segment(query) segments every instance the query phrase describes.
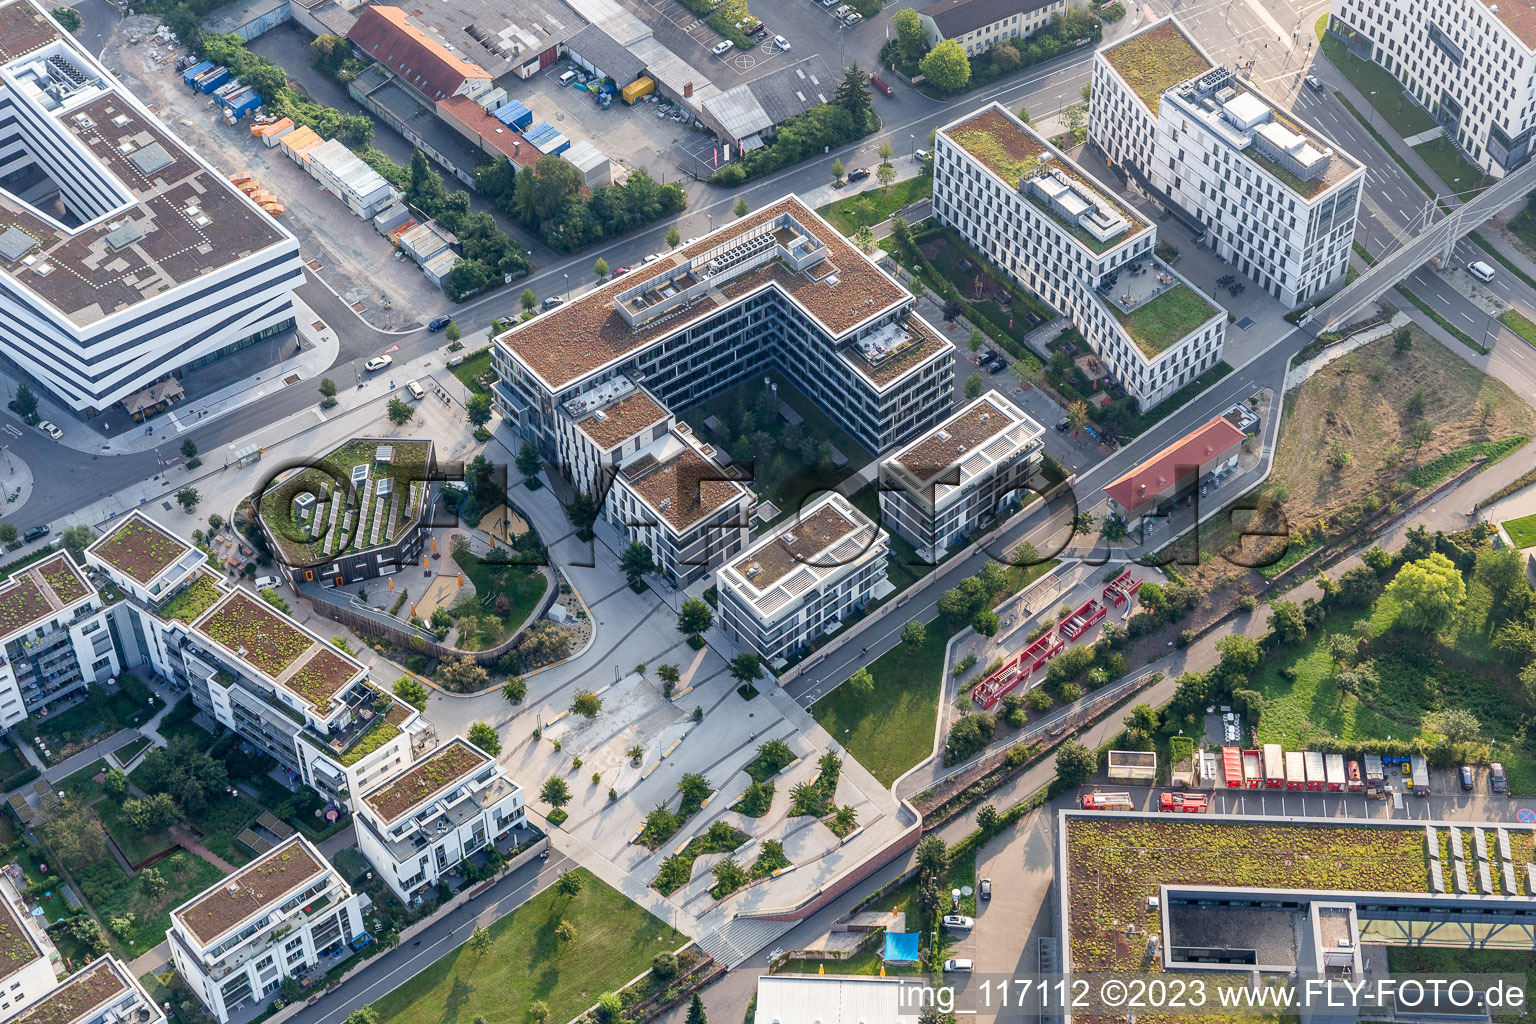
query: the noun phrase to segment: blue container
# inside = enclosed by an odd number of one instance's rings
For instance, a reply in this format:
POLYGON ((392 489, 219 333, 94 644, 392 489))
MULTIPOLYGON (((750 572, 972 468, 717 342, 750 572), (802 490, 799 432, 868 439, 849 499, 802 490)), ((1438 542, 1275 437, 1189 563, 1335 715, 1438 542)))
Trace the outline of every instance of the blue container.
POLYGON ((213 69, 215 65, 211 61, 205 60, 182 72, 185 85, 191 86, 198 77, 204 73, 213 69))
POLYGON ((210 93, 230 79, 232 75, 227 67, 219 66, 203 73, 196 81, 196 87, 198 91, 204 94, 210 93))
POLYGON ((520 101, 512 100, 497 108, 494 112, 494 116, 502 123, 516 130, 521 130, 532 124, 532 111, 520 101))

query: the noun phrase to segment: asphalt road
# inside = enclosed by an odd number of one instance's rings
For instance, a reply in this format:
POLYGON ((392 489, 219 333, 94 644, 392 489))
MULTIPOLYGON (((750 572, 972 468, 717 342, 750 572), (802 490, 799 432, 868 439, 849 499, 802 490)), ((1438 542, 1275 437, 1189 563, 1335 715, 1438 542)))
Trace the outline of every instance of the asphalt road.
POLYGON ((491 889, 434 922, 410 941, 374 957, 367 966, 294 1017, 303 1024, 339 1024, 353 1011, 387 994, 463 944, 477 925, 487 925, 517 908, 554 881, 563 872, 577 867, 577 863, 555 851, 543 863, 535 857, 497 881, 491 889))

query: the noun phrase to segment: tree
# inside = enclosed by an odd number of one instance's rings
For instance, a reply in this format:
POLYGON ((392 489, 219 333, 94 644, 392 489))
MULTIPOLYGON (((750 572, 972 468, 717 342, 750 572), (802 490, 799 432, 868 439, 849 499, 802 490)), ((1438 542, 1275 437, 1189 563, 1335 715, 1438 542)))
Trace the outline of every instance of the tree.
POLYGON ((1434 425, 1422 419, 1413 423, 1410 429, 1410 439, 1416 451, 1421 450, 1424 444, 1428 442, 1434 435, 1434 425))
POLYGON ((1236 632, 1223 637, 1216 642, 1216 648, 1221 655, 1220 670, 1228 678, 1239 675, 1249 675, 1257 669, 1262 660, 1262 652, 1257 642, 1249 637, 1236 632))
POLYGON ((713 611, 707 603, 699 598, 688 598, 682 604, 677 619, 677 627, 679 632, 686 636, 697 636, 708 630, 713 622, 713 611))
POLYGON ((23 381, 17 387, 15 399, 15 410, 28 425, 35 423, 37 415, 38 400, 27 382, 23 381))
POLYGON ((1306 636, 1306 623, 1302 611, 1294 601, 1280 600, 1272 603, 1268 624, 1279 642, 1285 644, 1299 643, 1306 636))
POLYGON ((182 507, 185 512, 191 513, 200 500, 200 494, 197 489, 189 486, 181 489, 175 493, 175 499, 182 507))
POLYGON ((351 1013, 342 1024, 379 1024, 380 1020, 378 1013, 371 1005, 366 1005, 351 1013))
POLYGON ((887 195, 896 179, 897 173, 895 167, 888 160, 877 165, 875 177, 887 195))
POLYGON ((692 996, 684 1024, 708 1024, 700 995, 696 991, 692 996))
POLYGON ((968 335, 966 344, 968 349, 973 353, 978 352, 985 340, 985 336, 982 331, 976 328, 972 328, 968 335))
POLYGON ((971 76, 969 60, 962 47, 951 38, 939 42, 919 63, 919 70, 934 87, 945 93, 956 93, 967 85, 971 76))
POLYGON ((470 725, 466 735, 470 742, 492 757, 498 756, 502 745, 499 736, 491 725, 482 721, 476 721, 470 725))
POLYGON ((536 1000, 529 1005, 527 1013, 532 1024, 548 1024, 551 1014, 548 1003, 542 1000, 536 1000))
POLYGON ((573 899, 582 891, 584 884, 579 872, 575 870, 569 870, 560 874, 554 887, 557 895, 569 899, 573 899))
POLYGON ((1061 125, 1069 132, 1075 133, 1083 127, 1086 121, 1087 115, 1086 107, 1081 104, 1074 104, 1063 109, 1061 113, 1061 125))
POLYGON ((388 418, 395 426, 402 426, 413 418, 414 411, 411 405, 398 398, 390 398, 386 408, 388 418))
POLYGON ((973 372, 967 378, 964 385, 964 394, 967 399, 976 399, 981 395, 985 387, 985 383, 980 373, 973 372))
POLYGON ((1024 124, 1029 125, 1031 122, 1031 117, 1026 106, 1021 106, 1017 111, 1017 116, 1024 124))
POLYGON ((1126 728, 1127 740, 1135 747, 1139 748, 1150 744, 1161 723, 1160 713, 1149 704, 1141 703, 1132 708, 1130 715, 1125 718, 1123 723, 1126 728))
POLYGON ((502 695, 508 702, 515 705, 520 704, 527 698, 527 684, 521 677, 513 676, 501 688, 502 695))
POLYGON ((990 713, 981 712, 964 715, 952 726, 946 744, 947 760, 952 763, 964 760, 984 749, 995 733, 996 720, 990 713))
POLYGON ((995 636, 1001 626, 1000 618, 992 609, 984 608, 977 611, 971 623, 973 629, 977 634, 988 637, 995 636))
POLYGON ((1075 435, 1080 435, 1082 430, 1088 425, 1090 413, 1087 403, 1080 399, 1071 403, 1067 410, 1067 417, 1069 425, 1075 435))
POLYGON ((126 795, 128 787, 128 781, 125 773, 115 768, 108 768, 104 774, 103 787, 105 794, 115 802, 120 803, 126 795))
POLYGON ((875 690, 875 680, 867 667, 861 667, 848 679, 847 683, 853 693, 860 696, 870 696, 875 690))
POLYGON ((1090 779, 1097 767, 1097 758, 1093 750, 1074 740, 1068 740, 1059 747, 1056 760, 1057 777, 1064 785, 1071 786, 1080 785, 1090 779))
POLYGON ((602 708, 602 701, 593 690, 585 689, 578 689, 574 694, 570 708, 571 713, 590 719, 595 718, 602 708))
POLYGON ((558 777, 551 777, 544 782, 540 792, 541 801, 558 810, 570 801, 570 794, 565 780, 558 777))
POLYGON ((0 543, 8 546, 16 542, 19 534, 15 525, 10 523, 0 523, 0 543))
POLYGON ((179 811, 169 792, 156 792, 142 800, 131 797, 124 800, 121 806, 122 815, 128 823, 142 832, 156 832, 164 829, 175 823, 179 816, 179 811))
POLYGON ((468 947, 478 955, 483 955, 490 950, 492 943, 490 932, 484 926, 474 928, 467 942, 468 947))
POLYGON ((180 447, 180 451, 183 457, 189 459, 194 458, 198 453, 198 448, 195 442, 191 438, 187 438, 182 443, 180 447))
POLYGON ((903 644, 909 648, 915 650, 923 646, 927 639, 926 626, 920 621, 914 620, 908 622, 903 628, 901 636, 903 644))
POLYGON ((450 320, 445 330, 445 336, 449 343, 453 343, 458 342, 462 336, 462 331, 456 321, 450 320))
POLYGON ((1341 669, 1354 663, 1358 657, 1360 638, 1350 633, 1333 633, 1327 637, 1327 651, 1336 668, 1341 669))
POLYGON ((917 12, 909 8, 903 8, 892 17, 892 25, 895 31, 898 49, 904 61, 909 64, 918 63, 927 51, 928 39, 926 30, 917 12))
POLYGON ((947 845, 941 836, 931 832, 918 841, 915 854, 917 864, 920 874, 937 879, 941 878, 948 866, 949 856, 947 845))
POLYGON ((676 248, 681 242, 682 238, 676 226, 672 225, 667 230, 664 236, 664 242, 670 248, 676 248))
POLYGON ((846 167, 839 157, 835 159, 831 169, 836 183, 841 184, 846 174, 846 167))
POLYGON ((1440 734, 1452 743, 1475 742, 1481 737, 1481 724, 1475 715, 1469 711, 1459 708, 1448 708, 1429 713, 1424 716, 1421 723, 1425 729, 1440 734))
POLYGON ((576 940, 578 936, 578 931, 572 922, 562 919, 556 926, 555 932, 558 943, 563 946, 568 945, 576 940))
POLYGON ((637 541, 631 541, 621 555, 620 568, 625 574, 631 586, 637 584, 642 577, 653 571, 655 567, 651 550, 645 545, 637 541))
MULTIPOLYGON (((856 62, 849 65, 840 81, 832 101, 834 105, 847 112, 856 130, 870 123, 870 114, 872 109, 867 77, 856 62)), ((834 175, 840 179, 842 174, 834 167, 834 175)))
POLYGON ((1395 331, 1393 335, 1393 350, 1395 355, 1403 355, 1411 349, 1413 342, 1411 327, 1403 326, 1395 331))
POLYGON ((89 526, 81 524, 76 524, 67 527, 61 532, 60 541, 61 545, 70 555, 76 563, 83 566, 85 562, 84 555, 85 550, 95 539, 96 535, 94 530, 89 526))
POLYGON ((993 832, 999 825, 1001 817, 995 806, 988 804, 978 809, 976 820, 978 828, 985 834, 993 832))
POLYGON ((465 403, 465 411, 468 421, 475 427, 484 427, 491 417, 494 408, 490 394, 481 393, 471 395, 465 403))
POLYGON ((733 213, 738 218, 743 217, 750 212, 750 207, 745 197, 739 197, 733 208, 733 213))
POLYGON ((535 309, 538 301, 536 293, 533 292, 531 288, 525 288, 520 295, 520 304, 522 309, 526 311, 531 311, 535 309))
POLYGON ((73 7, 57 7, 52 10, 52 16, 65 31, 72 33, 77 32, 81 26, 81 17, 73 7))
POLYGON ((393 685, 393 693, 400 698, 420 711, 424 712, 427 708, 429 693, 425 685, 419 681, 409 676, 402 676, 393 685))
POLYGON ((595 261, 593 269, 596 278, 600 281, 606 278, 610 271, 609 265, 603 257, 598 257, 595 261))
POLYGON ((860 224, 855 231, 853 238, 855 244, 862 252, 871 253, 877 248, 877 242, 872 231, 868 225, 860 224))
POLYGON ((756 681, 762 677, 761 659, 755 652, 748 650, 739 653, 732 659, 729 665, 730 675, 739 682, 746 684, 756 681))
POLYGON ((1445 555, 1435 552, 1422 559, 1404 564, 1385 589, 1385 594, 1401 605, 1396 624, 1403 628, 1437 634, 1445 630, 1454 620, 1466 596, 1465 583, 1460 573, 1445 555))
POLYGON ((455 692, 471 692, 485 688, 489 680, 487 671, 468 656, 457 659, 445 660, 438 668, 438 681, 455 692))

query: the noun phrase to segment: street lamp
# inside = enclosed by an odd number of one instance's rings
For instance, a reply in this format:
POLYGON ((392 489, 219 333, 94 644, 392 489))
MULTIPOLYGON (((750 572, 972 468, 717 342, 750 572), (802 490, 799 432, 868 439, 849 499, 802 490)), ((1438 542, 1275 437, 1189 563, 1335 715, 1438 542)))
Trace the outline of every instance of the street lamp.
POLYGON ((709 228, 709 233, 712 233, 713 229, 713 220, 712 213, 707 212, 706 215, 708 220, 709 228))
POLYGON ((564 272, 563 275, 565 282, 564 291, 568 302, 570 298, 569 285, 569 276, 568 272, 564 272))
POLYGON ((915 133, 909 133, 909 139, 910 145, 909 150, 913 158, 915 159, 915 133))

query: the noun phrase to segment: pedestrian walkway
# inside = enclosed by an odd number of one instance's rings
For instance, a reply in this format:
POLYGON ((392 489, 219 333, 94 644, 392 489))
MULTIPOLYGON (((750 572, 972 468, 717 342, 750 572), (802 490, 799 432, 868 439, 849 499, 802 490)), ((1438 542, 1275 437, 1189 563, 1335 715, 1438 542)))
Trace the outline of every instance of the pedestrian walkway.
POLYGON ((173 826, 169 831, 177 846, 196 855, 208 863, 218 868, 227 875, 234 873, 238 868, 209 850, 202 844, 185 833, 177 826, 173 826))

